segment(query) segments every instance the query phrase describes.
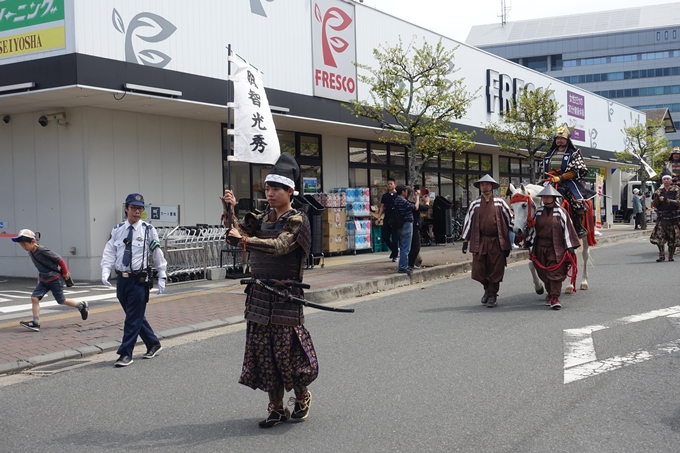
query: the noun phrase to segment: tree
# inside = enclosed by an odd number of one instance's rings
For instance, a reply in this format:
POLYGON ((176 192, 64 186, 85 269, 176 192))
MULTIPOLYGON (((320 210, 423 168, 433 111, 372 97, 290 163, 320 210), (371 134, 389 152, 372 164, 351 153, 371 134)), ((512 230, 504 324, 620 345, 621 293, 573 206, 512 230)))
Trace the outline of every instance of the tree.
POLYGON ((354 115, 376 120, 384 130, 392 132, 389 136, 380 138, 384 142, 389 141, 407 146, 409 160, 409 184, 415 185, 424 163, 446 151, 460 153, 474 146, 473 137, 475 132, 461 132, 452 126, 452 121, 463 117, 476 95, 467 91, 461 79, 449 79, 448 75, 455 73, 453 61, 456 48, 447 51, 440 40, 434 48, 424 40, 421 48, 413 47, 414 39, 405 49, 400 37, 399 44, 394 47, 380 46, 372 51, 378 65, 377 69, 357 62, 357 67, 368 72, 370 76, 358 75, 359 81, 369 85, 370 102, 366 100, 353 101, 346 106, 354 115), (422 161, 416 169, 418 155, 422 155, 422 161))
MULTIPOLYGON (((654 166, 653 170, 660 174, 664 162, 660 157, 669 153, 669 142, 664 133, 663 119, 647 119, 643 124, 636 118, 629 127, 625 121, 622 131, 625 137, 626 149, 620 152, 615 152, 616 158, 620 161, 632 161, 637 163, 629 166, 622 166, 620 170, 627 171, 633 171, 638 174, 643 192, 646 186, 648 172, 647 168, 650 160, 654 166)), ((646 230, 646 215, 642 215, 641 228, 646 230)), ((642 203, 643 213, 646 212, 646 197, 642 197, 642 203)))
POLYGON ((521 90, 516 103, 511 103, 510 108, 502 113, 497 123, 489 123, 485 128, 485 132, 493 137, 498 144, 501 151, 510 154, 523 158, 528 158, 531 171, 531 183, 536 183, 537 179, 535 161, 538 153, 545 148, 550 146, 555 135, 557 124, 557 113, 561 106, 553 97, 554 90, 538 88, 532 91, 521 90))

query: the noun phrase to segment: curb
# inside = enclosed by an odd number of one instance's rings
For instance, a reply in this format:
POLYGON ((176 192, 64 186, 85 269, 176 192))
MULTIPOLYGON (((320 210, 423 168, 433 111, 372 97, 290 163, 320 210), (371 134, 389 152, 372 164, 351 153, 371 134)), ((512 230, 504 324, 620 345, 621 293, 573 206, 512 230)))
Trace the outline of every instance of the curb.
MULTIPOLYGON (((350 298, 363 296, 420 283, 429 280, 444 278, 471 271, 472 260, 468 260, 463 262, 440 265, 415 271, 411 276, 400 274, 389 275, 368 280, 362 280, 347 284, 338 285, 314 291, 305 291, 307 300, 318 303, 328 303, 350 298)), ((0 376, 24 371, 38 366, 42 366, 69 359, 77 359, 112 351, 118 349, 120 341, 109 341, 91 346, 86 346, 27 358, 10 362, 0 363, 0 376)), ((241 315, 227 318, 217 319, 157 332, 158 339, 165 339, 246 322, 241 315)), ((652 234, 650 229, 618 235, 598 238, 598 246, 640 238, 652 234)), ((509 263, 529 260, 529 251, 520 249, 512 252, 508 258, 509 263)), ((136 344, 142 344, 141 339, 136 344)))

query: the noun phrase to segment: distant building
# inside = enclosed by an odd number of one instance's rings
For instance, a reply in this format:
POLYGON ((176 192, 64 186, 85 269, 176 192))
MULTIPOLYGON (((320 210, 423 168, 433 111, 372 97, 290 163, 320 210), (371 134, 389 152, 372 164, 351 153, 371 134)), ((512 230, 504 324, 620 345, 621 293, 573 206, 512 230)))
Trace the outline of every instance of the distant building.
MULTIPOLYGON (((680 3, 671 3, 591 13, 569 15, 499 24, 473 26, 467 38, 466 43, 597 94, 640 110, 665 109, 664 118, 667 122, 671 115, 680 120, 680 21, 680 3)), ((667 136, 674 146, 680 146, 680 121, 675 121, 672 128, 666 125, 667 136)))

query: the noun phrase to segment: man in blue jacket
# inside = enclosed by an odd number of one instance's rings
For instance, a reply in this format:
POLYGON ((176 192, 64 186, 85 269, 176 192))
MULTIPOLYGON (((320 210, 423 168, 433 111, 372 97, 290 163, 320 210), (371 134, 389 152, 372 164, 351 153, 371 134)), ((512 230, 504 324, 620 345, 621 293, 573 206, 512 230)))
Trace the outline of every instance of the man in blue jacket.
POLYGON ((396 219, 397 225, 393 224, 393 230, 397 230, 397 236, 399 239, 399 258, 398 273, 412 274, 412 270, 408 266, 408 257, 411 246, 411 240, 413 232, 413 223, 414 219, 413 214, 414 210, 419 209, 419 197, 417 197, 414 204, 406 199, 407 195, 408 187, 404 185, 398 185, 396 188, 396 194, 393 200, 393 219, 396 219))

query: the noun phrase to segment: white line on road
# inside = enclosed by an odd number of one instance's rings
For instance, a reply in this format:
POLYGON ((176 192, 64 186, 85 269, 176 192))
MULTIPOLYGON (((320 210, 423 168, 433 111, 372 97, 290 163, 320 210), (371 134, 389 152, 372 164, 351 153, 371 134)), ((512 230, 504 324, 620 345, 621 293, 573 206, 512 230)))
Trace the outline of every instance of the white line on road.
MULTIPOLYGON (((73 299, 77 302, 82 302, 86 301, 88 302, 109 299, 116 299, 116 292, 112 292, 107 294, 102 294, 94 296, 86 296, 73 299)), ((0 307, 0 313, 11 313, 15 312, 31 310, 32 306, 31 304, 25 304, 21 305, 16 305, 12 306, 0 307)), ((58 305, 56 301, 47 301, 40 303, 40 307, 44 308, 58 305)))
POLYGON ((636 350, 623 356, 619 356, 598 360, 594 345, 592 333, 597 331, 661 317, 666 317, 671 319, 674 325, 678 325, 676 318, 680 317, 680 306, 675 306, 664 309, 655 310, 645 313, 621 318, 604 325, 596 325, 575 329, 564 329, 564 383, 566 384, 634 364, 640 363, 663 355, 680 351, 680 339, 664 344, 656 345, 653 351, 636 350))

